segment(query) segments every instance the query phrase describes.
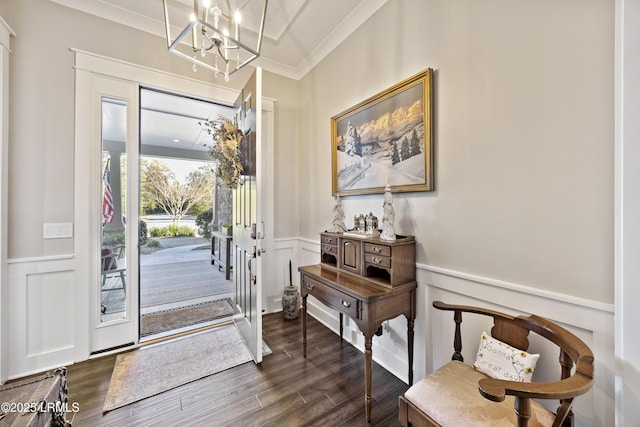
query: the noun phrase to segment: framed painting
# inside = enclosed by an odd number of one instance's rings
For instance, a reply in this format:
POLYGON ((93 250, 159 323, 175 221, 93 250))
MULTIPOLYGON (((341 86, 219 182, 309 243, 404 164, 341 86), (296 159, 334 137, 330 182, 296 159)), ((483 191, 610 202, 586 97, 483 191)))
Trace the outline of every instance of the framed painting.
POLYGON ((433 175, 432 82, 432 69, 427 69, 383 91, 331 118, 332 158, 332 192, 334 196, 383 193, 387 182, 391 185, 391 190, 395 192, 434 191, 433 175))

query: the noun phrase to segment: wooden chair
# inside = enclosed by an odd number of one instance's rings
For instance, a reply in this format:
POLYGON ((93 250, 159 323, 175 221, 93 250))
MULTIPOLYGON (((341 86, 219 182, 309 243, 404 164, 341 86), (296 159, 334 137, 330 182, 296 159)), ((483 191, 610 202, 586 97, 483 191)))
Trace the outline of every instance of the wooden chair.
POLYGON ((436 309, 454 312, 455 331, 453 360, 415 384, 399 399, 399 418, 402 426, 499 426, 516 425, 520 427, 529 426, 573 426, 572 402, 574 398, 587 392, 592 387, 594 368, 594 356, 589 347, 576 336, 551 321, 535 315, 515 317, 495 311, 469 306, 451 305, 436 301, 432 304, 436 309), (493 317, 492 337, 526 352, 529 346, 528 337, 531 331, 559 346, 560 380, 553 382, 518 382, 492 378, 476 370, 473 366, 463 363, 462 350, 461 324, 463 312, 493 317), (561 402, 555 414, 533 399, 557 399, 561 402))

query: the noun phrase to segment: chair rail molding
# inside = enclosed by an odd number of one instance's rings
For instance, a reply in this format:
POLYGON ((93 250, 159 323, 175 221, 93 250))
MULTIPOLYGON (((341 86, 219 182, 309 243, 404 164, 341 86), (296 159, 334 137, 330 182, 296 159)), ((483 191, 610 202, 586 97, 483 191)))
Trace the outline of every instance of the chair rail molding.
MULTIPOLYGON (((616 370, 614 351, 614 306, 612 305, 505 281, 425 264, 417 263, 417 316, 415 322, 415 337, 414 364, 415 378, 421 378, 450 360, 453 334, 446 334, 442 317, 451 313, 433 313, 432 304, 433 300, 443 300, 451 303, 485 307, 514 314, 537 314, 558 323, 578 336, 590 346, 595 355, 596 374, 593 389, 574 408, 578 421, 576 425, 613 425, 615 419, 614 378, 616 370)), ((383 335, 374 339, 374 360, 397 377, 406 381, 406 342, 402 339, 406 326, 406 321, 400 317, 391 320, 384 328, 383 335)), ((300 237, 298 255, 299 265, 317 264, 320 255, 320 242, 300 237)), ((309 313, 338 334, 338 313, 310 299, 309 313)), ((343 337, 363 352, 364 346, 362 335, 352 322, 346 322, 343 337)), ((463 355, 469 360, 474 359, 477 348, 463 348, 463 355)), ((463 322, 463 328, 477 328, 481 326, 463 322)), ((452 321, 448 316, 446 322, 452 321)))

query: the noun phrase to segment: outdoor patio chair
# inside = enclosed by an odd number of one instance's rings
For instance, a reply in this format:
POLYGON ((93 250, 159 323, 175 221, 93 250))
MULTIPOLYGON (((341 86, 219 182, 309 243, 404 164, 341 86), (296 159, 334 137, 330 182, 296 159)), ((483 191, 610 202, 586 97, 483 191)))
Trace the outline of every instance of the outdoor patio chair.
MULTIPOLYGON (((125 246, 117 246, 110 248, 103 248, 101 252, 101 261, 102 279, 101 292, 120 290, 122 289, 126 296, 126 268, 119 268, 118 260, 123 257, 125 246), (111 279, 115 279, 120 282, 114 286, 109 286, 111 279)), ((103 304, 100 310, 104 313, 106 312, 106 308, 103 304)))

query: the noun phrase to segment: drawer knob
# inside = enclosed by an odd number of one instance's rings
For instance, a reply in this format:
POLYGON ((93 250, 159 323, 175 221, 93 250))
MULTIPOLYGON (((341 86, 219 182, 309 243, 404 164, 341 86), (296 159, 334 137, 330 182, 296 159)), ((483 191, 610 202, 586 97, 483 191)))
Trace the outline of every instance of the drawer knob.
POLYGON ((332 241, 332 239, 330 238, 325 238, 325 243, 331 243, 332 241))
POLYGON ((312 283, 307 283, 307 285, 306 285, 308 290, 313 290, 315 286, 316 285, 310 284, 312 283))
POLYGON ((346 301, 342 300, 342 304, 345 308, 349 308, 351 305, 352 304, 346 301))
POLYGON ((382 248, 380 247, 373 247, 373 251, 376 253, 380 253, 382 252, 382 248))
POLYGON ((374 256, 373 261, 375 264, 379 264, 381 263, 381 259, 377 257, 375 257, 374 256))

